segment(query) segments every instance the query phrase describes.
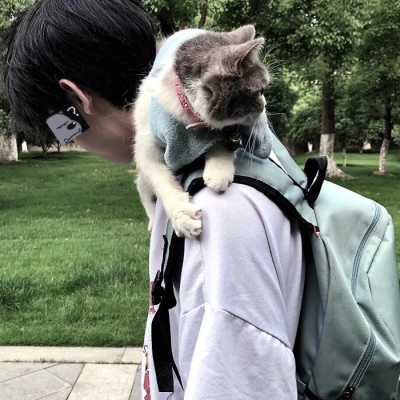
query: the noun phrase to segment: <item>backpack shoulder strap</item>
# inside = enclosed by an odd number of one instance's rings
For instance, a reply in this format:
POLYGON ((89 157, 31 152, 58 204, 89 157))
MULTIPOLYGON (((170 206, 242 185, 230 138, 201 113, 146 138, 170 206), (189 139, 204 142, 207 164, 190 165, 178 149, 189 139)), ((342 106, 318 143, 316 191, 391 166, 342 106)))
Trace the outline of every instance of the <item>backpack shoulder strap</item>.
MULTIPOLYGON (((251 186, 273 200, 278 205, 286 212, 293 216, 314 232, 318 232, 318 226, 312 206, 319 194, 325 175, 324 169, 309 168, 310 177, 308 179, 284 148, 286 156, 283 160, 279 159, 283 166, 282 168, 270 159, 264 160, 254 157, 249 159, 247 155, 244 159, 244 149, 238 149, 235 164, 235 174, 233 182, 251 186), (308 193, 312 193, 312 199, 310 196, 310 201, 304 201, 307 197, 308 193), (321 178, 316 180, 314 174, 318 174, 321 178)), ((184 190, 193 195, 205 187, 202 176, 204 166, 198 164, 193 166, 186 173, 183 178, 182 183, 184 190)), ((276 138, 273 149, 283 147, 276 138)))

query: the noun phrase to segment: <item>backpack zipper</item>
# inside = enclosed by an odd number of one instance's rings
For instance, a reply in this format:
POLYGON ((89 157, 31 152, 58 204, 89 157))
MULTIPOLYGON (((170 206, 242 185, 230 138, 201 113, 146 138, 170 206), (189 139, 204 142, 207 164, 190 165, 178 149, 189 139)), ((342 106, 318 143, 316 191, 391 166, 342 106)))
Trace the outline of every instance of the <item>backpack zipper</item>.
POLYGON ((357 251, 355 259, 353 266, 351 281, 351 288, 354 298, 356 294, 356 283, 358 275, 361 258, 362 253, 368 240, 377 224, 381 214, 381 209, 376 202, 374 203, 375 209, 375 213, 372 221, 364 236, 361 241, 360 245, 357 251))
POLYGON ((370 327, 370 338, 367 347, 361 360, 351 378, 346 388, 343 392, 339 397, 338 400, 346 400, 350 399, 353 395, 359 383, 370 363, 373 357, 375 351, 376 345, 376 337, 374 333, 370 327))
MULTIPOLYGON (((366 349, 362 357, 347 386, 341 395, 339 396, 338 400, 348 400, 353 396, 358 385, 371 362, 376 348, 376 337, 370 325, 370 338, 366 349)), ((356 285, 358 276, 362 253, 369 239, 379 220, 381 213, 381 209, 379 205, 374 202, 375 210, 373 219, 362 239, 356 254, 351 277, 351 288, 354 299, 356 297, 356 285)))

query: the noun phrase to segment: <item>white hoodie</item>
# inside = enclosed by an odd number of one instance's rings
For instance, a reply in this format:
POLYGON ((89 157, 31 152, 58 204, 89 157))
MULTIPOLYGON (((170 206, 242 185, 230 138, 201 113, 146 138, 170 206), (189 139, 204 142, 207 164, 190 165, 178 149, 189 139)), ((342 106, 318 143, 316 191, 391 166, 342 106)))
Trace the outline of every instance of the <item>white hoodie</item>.
MULTIPOLYGON (((206 187, 193 198, 194 203, 200 205, 203 212, 203 233, 195 240, 185 239, 185 254, 179 288, 176 292, 177 306, 170 311, 171 334, 174 359, 181 375, 185 393, 175 378, 175 393, 159 393, 153 365, 151 346, 151 323, 157 307, 150 306, 143 351, 142 384, 142 400, 184 400, 292 400, 297 399, 294 357, 292 351, 295 339, 301 305, 304 279, 304 264, 302 256, 302 243, 297 223, 288 219, 275 203, 254 189, 244 185, 232 184, 224 194, 217 194, 206 187)), ((150 247, 150 281, 154 278, 161 266, 167 218, 159 201, 150 247)))

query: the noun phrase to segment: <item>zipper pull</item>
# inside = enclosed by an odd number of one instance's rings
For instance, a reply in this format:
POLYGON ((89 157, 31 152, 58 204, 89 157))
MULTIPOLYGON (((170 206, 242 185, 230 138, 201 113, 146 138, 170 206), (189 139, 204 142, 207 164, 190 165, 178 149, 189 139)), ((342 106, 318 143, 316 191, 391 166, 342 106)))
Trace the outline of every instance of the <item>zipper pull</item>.
POLYGON ((351 399, 355 391, 355 388, 353 387, 347 387, 343 393, 339 398, 338 400, 347 400, 351 399))

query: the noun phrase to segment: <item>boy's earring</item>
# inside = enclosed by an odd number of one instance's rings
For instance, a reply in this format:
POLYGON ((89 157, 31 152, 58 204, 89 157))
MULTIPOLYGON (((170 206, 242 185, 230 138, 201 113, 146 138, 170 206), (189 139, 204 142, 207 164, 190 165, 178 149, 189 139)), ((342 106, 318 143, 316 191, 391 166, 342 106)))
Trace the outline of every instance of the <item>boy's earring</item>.
POLYGON ((50 116, 47 120, 47 124, 60 143, 61 145, 66 144, 81 134, 89 128, 89 126, 73 102, 69 102, 61 107, 61 108, 50 116))

